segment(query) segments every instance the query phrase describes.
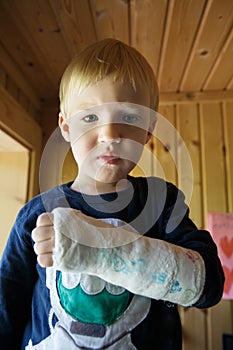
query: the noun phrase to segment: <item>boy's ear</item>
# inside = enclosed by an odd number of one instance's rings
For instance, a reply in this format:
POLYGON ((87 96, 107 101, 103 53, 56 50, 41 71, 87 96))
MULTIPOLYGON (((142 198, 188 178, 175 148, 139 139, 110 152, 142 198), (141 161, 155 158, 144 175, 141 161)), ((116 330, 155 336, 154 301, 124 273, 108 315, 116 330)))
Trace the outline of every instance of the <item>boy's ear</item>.
POLYGON ((68 125, 66 122, 65 118, 63 117, 61 113, 59 113, 59 117, 58 122, 62 135, 65 140, 65 141, 70 142, 69 126, 68 125))

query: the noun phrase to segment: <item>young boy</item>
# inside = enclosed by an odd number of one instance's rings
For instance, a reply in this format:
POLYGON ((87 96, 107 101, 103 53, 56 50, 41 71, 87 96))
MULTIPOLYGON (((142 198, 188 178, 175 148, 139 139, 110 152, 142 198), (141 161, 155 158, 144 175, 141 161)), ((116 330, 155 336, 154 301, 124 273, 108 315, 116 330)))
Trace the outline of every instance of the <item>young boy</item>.
POLYGON ((156 113, 158 105, 158 92, 156 80, 151 68, 143 57, 134 49, 114 39, 106 39, 90 46, 76 57, 66 70, 61 81, 59 125, 63 136, 70 144, 79 169, 77 178, 73 182, 59 186, 34 198, 22 208, 16 220, 1 261, 0 296, 0 349, 53 349, 70 350, 77 349, 146 350, 150 349, 165 350, 178 350, 182 348, 181 326, 176 304, 204 308, 214 305, 221 299, 224 279, 216 248, 208 232, 198 230, 189 218, 183 195, 174 185, 156 177, 136 178, 128 175, 139 160, 144 146, 150 138, 156 122, 156 113))

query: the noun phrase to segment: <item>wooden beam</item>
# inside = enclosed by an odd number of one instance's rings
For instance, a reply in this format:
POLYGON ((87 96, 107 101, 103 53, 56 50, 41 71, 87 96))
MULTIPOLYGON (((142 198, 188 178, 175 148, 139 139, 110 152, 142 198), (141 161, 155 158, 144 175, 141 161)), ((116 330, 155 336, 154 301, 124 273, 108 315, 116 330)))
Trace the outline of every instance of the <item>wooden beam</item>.
POLYGON ((41 128, 34 119, 30 117, 27 113, 15 99, 0 85, 0 106, 1 112, 0 127, 5 130, 12 135, 16 139, 28 148, 32 149, 38 147, 39 137, 41 134, 41 128))
POLYGON ((219 91, 189 92, 182 92, 178 93, 174 92, 169 93, 163 92, 160 93, 160 105, 178 103, 191 103, 196 102, 196 103, 205 101, 206 102, 210 101, 214 102, 230 100, 233 100, 233 90, 228 90, 226 91, 219 91))

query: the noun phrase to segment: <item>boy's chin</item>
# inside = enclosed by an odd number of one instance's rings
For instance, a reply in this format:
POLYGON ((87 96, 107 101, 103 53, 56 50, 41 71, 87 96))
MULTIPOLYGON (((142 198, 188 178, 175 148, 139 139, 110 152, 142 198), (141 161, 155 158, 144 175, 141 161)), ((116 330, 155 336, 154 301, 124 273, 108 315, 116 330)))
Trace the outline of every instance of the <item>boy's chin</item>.
POLYGON ((134 167, 134 166, 127 167, 127 169, 125 169, 122 167, 117 166, 113 164, 109 165, 109 164, 102 167, 101 168, 95 176, 95 180, 103 184, 105 183, 107 185, 112 184, 116 184, 122 180, 127 179, 127 176, 134 167))

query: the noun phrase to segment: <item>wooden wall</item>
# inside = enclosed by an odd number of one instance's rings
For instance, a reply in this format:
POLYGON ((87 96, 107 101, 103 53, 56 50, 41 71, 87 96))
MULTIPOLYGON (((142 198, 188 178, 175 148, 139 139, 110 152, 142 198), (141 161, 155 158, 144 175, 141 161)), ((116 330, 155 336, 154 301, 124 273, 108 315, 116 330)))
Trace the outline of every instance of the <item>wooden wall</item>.
MULTIPOLYGON (((203 101, 192 103, 185 103, 163 104, 160 108, 160 113, 167 117, 177 129, 182 137, 187 147, 192 160, 194 174, 193 193, 190 205, 191 211, 191 216, 199 228, 206 228, 207 224, 207 214, 209 211, 214 212, 233 212, 233 121, 232 117, 233 111, 233 101, 217 101, 203 101)), ((229 301, 221 301, 220 304, 207 310, 185 309, 180 309, 184 332, 184 350, 218 350, 222 349, 222 333, 233 333, 233 304, 229 301)), ((177 173, 175 170, 175 163, 171 164, 167 150, 164 146, 155 142, 154 150, 158 155, 165 170, 168 180, 177 184, 177 173)), ((179 165, 179 145, 178 147, 177 162, 179 165)))
MULTIPOLYGON (((207 228, 207 214, 209 211, 214 212, 233 212, 233 122, 232 118, 233 108, 233 101, 203 101, 192 103, 163 103, 160 108, 159 112, 169 120, 175 127, 181 136, 186 145, 191 158, 193 169, 193 190, 190 204, 191 214, 192 218, 199 228, 207 228)), ((229 301, 221 301, 220 304, 207 310, 190 309, 180 308, 180 312, 183 326, 184 340, 184 350, 218 350, 222 349, 222 333, 233 333, 233 303, 229 301)), ((180 170, 179 165, 182 160, 179 151, 179 143, 175 144, 175 135, 171 133, 166 143, 162 143, 155 138, 152 141, 148 146, 153 150, 167 180, 179 185, 179 180, 178 176, 184 176, 180 170), (171 156, 170 151, 176 147, 177 151, 173 160, 171 156)), ((190 178, 182 179, 192 186, 190 178)), ((157 175, 155 166, 150 173, 157 175)), ((140 174, 140 170, 133 171, 135 175, 140 174)))

